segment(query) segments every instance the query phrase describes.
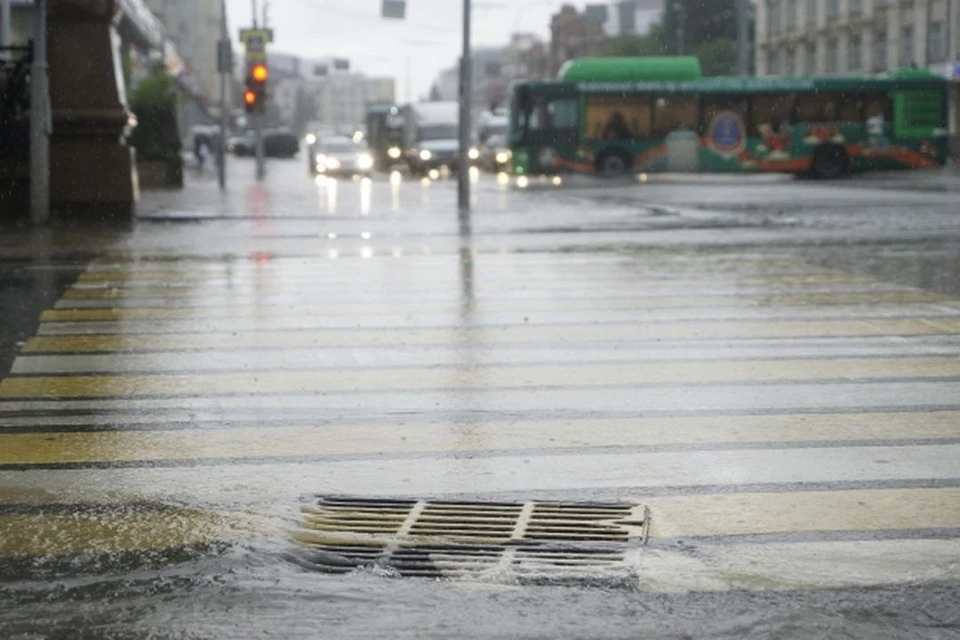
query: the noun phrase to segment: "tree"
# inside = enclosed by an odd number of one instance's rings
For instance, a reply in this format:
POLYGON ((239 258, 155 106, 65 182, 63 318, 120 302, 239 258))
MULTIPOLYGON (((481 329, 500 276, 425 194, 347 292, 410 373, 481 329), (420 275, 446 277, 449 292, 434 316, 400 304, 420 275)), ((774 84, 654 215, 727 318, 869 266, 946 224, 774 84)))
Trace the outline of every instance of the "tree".
POLYGON ((736 7, 738 0, 666 0, 663 21, 663 42, 669 54, 688 53, 697 45, 725 38, 735 42, 737 33, 737 14, 736 7))
POLYGON ((137 118, 137 125, 130 136, 130 145, 137 149, 138 158, 146 160, 178 161, 181 147, 176 118, 177 91, 173 80, 160 65, 156 65, 151 72, 137 87, 130 99, 130 108, 137 118))
POLYGON ((647 35, 643 36, 631 35, 620 35, 609 40, 606 45, 604 55, 621 57, 644 56, 655 56, 664 55, 668 53, 662 40, 663 31, 660 24, 654 24, 647 35))
POLYGON ((429 101, 434 102, 438 102, 442 100, 442 96, 438 85, 434 83, 431 87, 429 95, 429 101))
POLYGON ((737 74, 736 46, 734 42, 726 37, 698 44, 692 47, 689 54, 697 57, 700 61, 704 76, 733 75, 737 74))

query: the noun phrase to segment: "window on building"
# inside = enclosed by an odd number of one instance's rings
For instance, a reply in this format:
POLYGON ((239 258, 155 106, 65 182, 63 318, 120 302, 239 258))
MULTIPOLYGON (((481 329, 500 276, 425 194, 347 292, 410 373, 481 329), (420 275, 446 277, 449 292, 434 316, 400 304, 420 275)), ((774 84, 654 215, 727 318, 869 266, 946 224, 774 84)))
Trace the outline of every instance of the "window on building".
POLYGON ((797 0, 786 0, 786 21, 788 30, 792 30, 796 28, 797 24, 797 0))
POLYGON ((806 48, 806 57, 805 55, 806 71, 807 76, 816 74, 818 70, 817 57, 817 47, 816 43, 809 43, 806 48))
POLYGON ((793 94, 776 94, 774 95, 755 95, 751 97, 749 128, 751 137, 760 137, 781 129, 786 124, 790 124, 793 120, 794 105, 795 99, 793 94))
POLYGON ((857 14, 861 13, 863 8, 862 4, 862 0, 848 0, 849 10, 849 14, 857 14))
POLYGON ((888 50, 887 35, 885 30, 881 30, 874 34, 873 53, 873 71, 885 71, 888 67, 888 50))
POLYGON ((827 13, 829 18, 835 18, 839 16, 840 12, 840 0, 827 0, 827 13))
POLYGON ((941 62, 945 60, 947 56, 945 23, 941 21, 935 21, 930 24, 929 43, 929 50, 930 62, 941 62))
POLYGON ((874 8, 882 8, 886 7, 889 3, 888 0, 874 0, 874 8))
POLYGON ((768 55, 768 74, 773 75, 779 75, 781 71, 780 55, 779 50, 771 50, 768 55))
POLYGON ((911 65, 914 61, 914 30, 912 25, 908 25, 901 28, 901 33, 899 51, 899 64, 905 67, 911 65))
POLYGON ((778 34, 781 30, 781 0, 768 0, 768 33, 773 34, 778 34))
POLYGON ((810 24, 815 24, 818 18, 817 14, 818 10, 818 0, 807 0, 807 22, 810 24))
POLYGON ((679 129, 697 130, 699 123, 698 98, 693 96, 670 95, 654 99, 653 138, 662 138, 679 129))
POLYGON ((862 70, 863 60, 863 45, 862 36, 858 34, 850 36, 848 56, 848 71, 858 71, 862 70))
POLYGON ((788 47, 784 53, 784 75, 791 76, 796 75, 796 56, 793 47, 788 47))
POLYGON ((839 69, 838 64, 839 50, 838 41, 834 38, 827 41, 826 50, 826 72, 829 74, 837 73, 839 69))

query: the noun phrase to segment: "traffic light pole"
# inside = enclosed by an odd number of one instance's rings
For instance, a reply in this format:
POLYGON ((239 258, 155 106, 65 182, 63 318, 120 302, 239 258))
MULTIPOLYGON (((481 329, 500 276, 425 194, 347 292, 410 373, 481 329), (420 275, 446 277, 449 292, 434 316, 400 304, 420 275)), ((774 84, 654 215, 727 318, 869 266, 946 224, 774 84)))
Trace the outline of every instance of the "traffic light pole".
POLYGON ((471 28, 471 0, 463 0, 463 49, 461 57, 460 78, 459 146, 458 191, 458 204, 462 223, 470 208, 470 158, 472 107, 472 67, 470 34, 471 28))
POLYGON ((260 113, 255 113, 252 117, 254 125, 254 139, 256 162, 256 177, 257 181, 262 181, 265 176, 265 165, 264 148, 262 130, 262 125, 263 115, 260 113))

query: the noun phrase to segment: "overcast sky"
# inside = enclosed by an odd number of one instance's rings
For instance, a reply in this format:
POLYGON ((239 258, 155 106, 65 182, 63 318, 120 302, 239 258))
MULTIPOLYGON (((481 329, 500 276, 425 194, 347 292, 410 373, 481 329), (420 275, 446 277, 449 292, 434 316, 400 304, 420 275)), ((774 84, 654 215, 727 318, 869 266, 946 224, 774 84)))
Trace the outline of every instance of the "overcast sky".
MULTIPOLYGON (((397 99, 407 99, 407 60, 410 59, 413 99, 426 94, 439 71, 455 64, 461 48, 462 0, 407 0, 407 19, 401 22, 384 20, 379 17, 381 0, 273 0, 269 5, 270 26, 275 29, 275 40, 271 50, 311 58, 333 56, 350 58, 354 68, 372 75, 388 75, 396 78, 397 99)), ((581 7, 585 2, 571 0, 474 0, 472 39, 477 46, 507 44, 512 31, 535 32, 548 40, 550 16, 565 3, 581 7)), ((236 39, 239 27, 250 26, 252 19, 252 0, 227 0, 231 32, 236 39)), ((263 0, 257 0, 258 7, 262 10, 263 0)))

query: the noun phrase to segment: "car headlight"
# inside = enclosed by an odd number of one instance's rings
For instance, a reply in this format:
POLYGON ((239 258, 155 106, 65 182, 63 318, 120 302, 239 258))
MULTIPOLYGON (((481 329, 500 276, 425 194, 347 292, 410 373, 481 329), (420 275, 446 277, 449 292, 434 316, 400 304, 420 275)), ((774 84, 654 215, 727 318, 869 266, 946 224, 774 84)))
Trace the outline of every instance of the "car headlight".
POLYGON ((396 159, 400 158, 402 153, 400 148, 395 146, 388 149, 388 156, 392 159, 396 159))
POLYGON ((328 169, 339 169, 341 165, 340 161, 337 159, 332 157, 328 157, 325 164, 328 169))
POLYGON ((372 156, 368 153, 362 153, 358 155, 357 164, 358 168, 362 170, 366 170, 373 167, 373 160, 372 156))
POLYGON ((306 135, 305 140, 306 144, 308 145, 312 145, 316 143, 317 139, 315 134, 310 133, 306 135))
POLYGON ((420 159, 424 161, 429 161, 432 157, 432 153, 428 150, 422 150, 419 154, 420 159))
POLYGON ((468 152, 468 156, 471 160, 475 160, 479 158, 480 154, 480 153, 478 149, 474 147, 475 148, 470 148, 468 152))
POLYGON ((317 154, 315 157, 315 162, 319 165, 325 165, 326 161, 326 156, 322 154, 317 154))
POLYGON ((511 156, 510 151, 501 151, 496 154, 496 161, 502 164, 506 163, 510 160, 511 156))

